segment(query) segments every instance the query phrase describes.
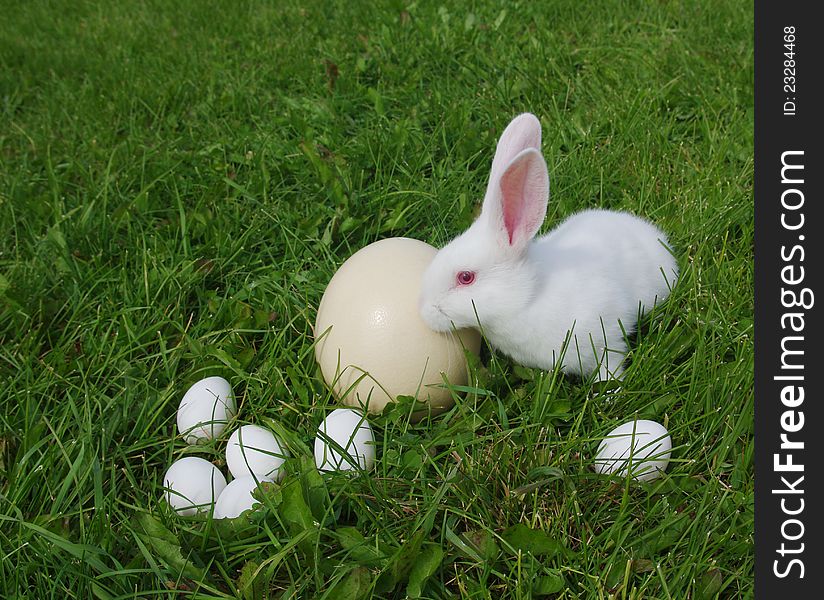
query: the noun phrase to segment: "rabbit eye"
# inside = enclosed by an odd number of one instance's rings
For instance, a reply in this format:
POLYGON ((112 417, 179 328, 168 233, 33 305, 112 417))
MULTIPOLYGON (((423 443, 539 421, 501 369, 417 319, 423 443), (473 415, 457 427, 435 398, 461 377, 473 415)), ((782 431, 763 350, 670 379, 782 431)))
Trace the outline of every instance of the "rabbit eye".
POLYGON ((475 279, 475 273, 471 271, 462 271, 457 274, 457 282, 461 285, 469 285, 473 283, 475 279))

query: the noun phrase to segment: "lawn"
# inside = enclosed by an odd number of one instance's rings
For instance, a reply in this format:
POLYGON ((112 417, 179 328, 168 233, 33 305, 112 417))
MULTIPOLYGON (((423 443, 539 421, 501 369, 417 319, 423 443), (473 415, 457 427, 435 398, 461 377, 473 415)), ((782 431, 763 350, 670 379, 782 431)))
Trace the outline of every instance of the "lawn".
POLYGON ((354 1, 117 2, 3 1, 0 50, 0 577, 2 598, 405 598, 748 598, 753 594, 753 6, 735 1, 358 2, 354 1), (356 250, 380 238, 407 235, 439 246, 470 225, 484 191, 496 138, 513 116, 527 110, 541 118, 552 192, 545 229, 584 207, 625 209, 655 221, 669 234, 682 274, 668 301, 641 322, 620 393, 607 398, 576 378, 520 367, 486 347, 472 370, 472 391, 447 414, 411 424, 406 403, 370 420, 377 434, 377 466, 369 476, 319 476, 310 457, 315 430, 334 402, 314 362, 312 326, 323 289, 339 265, 356 250), (285 481, 265 491, 263 508, 234 523, 180 518, 162 501, 163 472, 176 457, 195 454, 223 466, 223 442, 190 449, 176 435, 175 410, 189 384, 210 374, 227 377, 239 398, 241 421, 277 426, 293 454, 285 481), (648 484, 596 475, 591 463, 599 441, 610 429, 638 415, 667 425, 675 448, 666 476, 648 484))

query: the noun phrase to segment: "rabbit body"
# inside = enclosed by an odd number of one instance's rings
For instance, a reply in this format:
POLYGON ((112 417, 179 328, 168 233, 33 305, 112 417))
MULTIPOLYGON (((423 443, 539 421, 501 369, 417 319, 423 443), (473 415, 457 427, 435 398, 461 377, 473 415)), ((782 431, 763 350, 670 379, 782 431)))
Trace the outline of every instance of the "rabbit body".
POLYGON ((480 328, 490 345, 525 366, 552 369, 560 360, 562 371, 587 376, 596 372, 599 378, 620 377, 627 348, 625 336, 636 328, 638 316, 655 304, 664 301, 677 277, 677 264, 669 248, 666 236, 653 224, 629 213, 606 210, 587 210, 574 214, 547 234, 533 239, 544 220, 549 189, 547 169, 540 151, 540 124, 534 116, 524 113, 511 122, 499 142, 481 215, 468 230, 440 250, 424 274, 419 305, 422 318, 432 330, 443 331, 465 327, 480 328))
POLYGON ((500 314, 482 326, 489 343, 524 366, 551 369, 559 359, 565 372, 588 375, 600 367, 599 378, 606 379, 608 374, 619 375, 626 348, 625 335, 632 333, 642 311, 667 297, 670 288, 662 272, 675 272, 675 260, 665 247, 666 238, 654 225, 628 213, 603 210, 588 210, 573 215, 545 236, 539 238, 530 245, 522 268, 530 270, 531 291, 509 315, 500 314))

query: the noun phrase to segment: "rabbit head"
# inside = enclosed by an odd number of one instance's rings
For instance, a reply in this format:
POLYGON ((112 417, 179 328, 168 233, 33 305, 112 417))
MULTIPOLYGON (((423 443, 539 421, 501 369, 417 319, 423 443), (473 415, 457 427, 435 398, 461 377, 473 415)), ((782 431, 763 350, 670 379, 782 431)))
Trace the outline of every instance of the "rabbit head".
POLYGON ((549 191, 549 181, 546 163, 540 151, 541 137, 540 121, 533 115, 525 112, 512 120, 499 139, 481 212, 471 227, 440 250, 424 273, 419 304, 421 316, 430 328, 437 331, 448 331, 454 328, 486 326, 500 315, 511 315, 530 302, 536 276, 527 259, 529 247, 545 218, 549 191))

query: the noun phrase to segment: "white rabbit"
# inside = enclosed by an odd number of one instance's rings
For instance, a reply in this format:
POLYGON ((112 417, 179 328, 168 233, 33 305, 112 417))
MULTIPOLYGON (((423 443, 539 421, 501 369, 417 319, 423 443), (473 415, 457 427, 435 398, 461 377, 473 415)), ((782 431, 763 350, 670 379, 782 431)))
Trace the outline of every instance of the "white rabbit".
POLYGON ((588 210, 576 213, 546 235, 533 239, 544 221, 549 193, 548 169, 540 151, 541 137, 540 121, 527 112, 516 117, 504 131, 498 143, 480 216, 464 233, 442 248, 424 273, 419 306, 422 318, 433 331, 448 332, 455 328, 479 327, 491 345, 524 366, 552 369, 559 360, 564 372, 588 376, 596 371, 600 380, 621 376, 626 348, 625 336, 635 329, 639 315, 667 297, 679 271, 664 233, 650 223, 629 213, 605 210, 588 210))

